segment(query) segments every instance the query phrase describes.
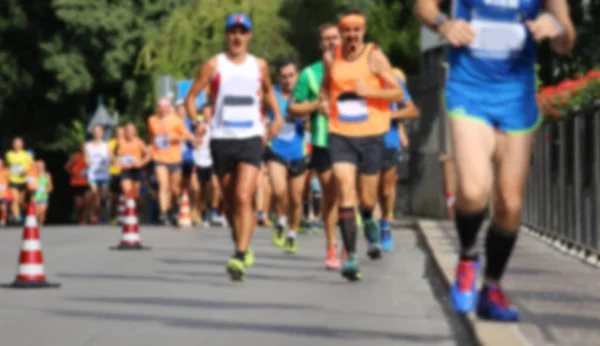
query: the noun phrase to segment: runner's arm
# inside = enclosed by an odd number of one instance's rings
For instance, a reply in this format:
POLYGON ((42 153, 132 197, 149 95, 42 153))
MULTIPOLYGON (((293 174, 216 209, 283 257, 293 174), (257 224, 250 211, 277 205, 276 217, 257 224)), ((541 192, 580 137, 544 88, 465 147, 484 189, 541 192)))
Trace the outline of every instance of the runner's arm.
POLYGON ((390 117, 393 119, 399 120, 410 119, 418 117, 420 112, 413 101, 411 96, 407 88, 405 83, 406 77, 403 71, 399 69, 400 75, 397 76, 399 85, 402 89, 404 93, 404 98, 402 101, 402 105, 395 110, 391 112, 390 117))
POLYGON ((564 32, 563 34, 552 40, 551 44, 552 48, 557 54, 564 55, 568 54, 574 46, 576 38, 576 31, 575 29, 569 13, 569 6, 566 0, 546 0, 546 9, 553 15, 563 28, 564 32))
POLYGON ((90 163, 90 158, 87 146, 86 144, 84 147, 83 153, 84 155, 84 162, 89 165, 90 163))
POLYGON ((413 13, 421 23, 433 30, 436 31, 435 23, 436 19, 443 13, 439 9, 439 4, 444 0, 417 0, 413 8, 413 13))
POLYGON ((381 79, 387 87, 385 88, 373 88, 362 85, 362 87, 357 87, 357 95, 368 98, 375 98, 390 102, 401 102, 405 97, 404 93, 398 82, 388 59, 383 52, 379 48, 375 48, 371 53, 369 57, 369 64, 371 71, 381 79))
POLYGON ((309 83, 308 70, 306 69, 301 72, 301 73, 295 86, 292 93, 292 98, 288 104, 287 113, 295 117, 303 117, 308 116, 312 113, 317 110, 319 104, 318 100, 312 101, 308 101, 309 91, 309 83))
POLYGON ((283 117, 277 100, 269 73, 268 65, 265 60, 259 58, 259 66, 261 71, 262 77, 262 83, 263 93, 265 96, 265 100, 271 110, 273 114, 273 121, 268 125, 267 136, 267 141, 272 140, 279 132, 283 124, 283 117))
POLYGON ((408 148, 409 146, 409 139, 406 133, 405 125, 404 124, 400 124, 399 127, 399 131, 401 146, 404 148, 408 148))
POLYGON ((196 99, 198 94, 208 86, 211 78, 214 74, 216 70, 216 59, 217 58, 213 57, 206 62, 201 68, 191 88, 185 98, 184 105, 189 118, 194 123, 198 121, 197 118, 196 99))
POLYGON ((72 173, 71 169, 74 164, 75 160, 75 159, 74 155, 71 155, 68 160, 64 167, 65 171, 70 175, 72 175, 72 173))
POLYGON ((140 141, 140 145, 142 152, 142 159, 139 166, 140 166, 140 168, 145 166, 150 160, 151 156, 150 151, 150 147, 145 144, 141 139, 140 141))
POLYGON ((46 193, 51 193, 54 189, 53 181, 52 176, 49 172, 47 172, 48 184, 48 185, 46 193))

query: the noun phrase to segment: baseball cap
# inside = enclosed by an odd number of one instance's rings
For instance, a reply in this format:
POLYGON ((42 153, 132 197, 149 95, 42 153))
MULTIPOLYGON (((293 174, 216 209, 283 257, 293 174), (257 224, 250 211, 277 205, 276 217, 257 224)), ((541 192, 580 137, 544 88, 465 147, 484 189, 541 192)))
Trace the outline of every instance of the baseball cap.
POLYGON ((250 31, 252 30, 252 23, 248 15, 241 13, 235 13, 228 16, 226 22, 225 28, 226 30, 231 28, 232 27, 236 26, 240 26, 250 31))

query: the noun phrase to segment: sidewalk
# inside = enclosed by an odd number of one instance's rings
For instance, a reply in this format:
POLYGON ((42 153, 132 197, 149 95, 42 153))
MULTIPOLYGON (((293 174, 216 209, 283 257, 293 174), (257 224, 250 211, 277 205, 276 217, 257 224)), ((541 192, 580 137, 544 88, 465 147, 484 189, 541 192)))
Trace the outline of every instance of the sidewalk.
MULTIPOLYGON (((482 345, 501 345, 506 346, 535 345, 591 346, 600 344, 600 270, 587 264, 576 258, 570 257, 560 252, 551 246, 523 232, 520 237, 503 284, 507 292, 521 312, 522 321, 517 324, 500 324, 479 321, 472 316, 468 317, 474 332, 482 345)), ((418 226, 425 239, 426 245, 432 253, 435 261, 447 282, 454 280, 454 269, 456 264, 457 240, 453 223, 448 221, 418 220, 418 226)), ((485 237, 481 234, 480 243, 485 237)))

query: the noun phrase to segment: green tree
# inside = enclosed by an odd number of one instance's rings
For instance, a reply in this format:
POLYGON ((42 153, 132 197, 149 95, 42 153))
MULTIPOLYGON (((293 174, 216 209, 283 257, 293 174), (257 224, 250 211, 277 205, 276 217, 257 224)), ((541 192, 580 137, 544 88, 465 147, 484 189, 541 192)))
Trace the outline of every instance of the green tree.
POLYGON ((160 74, 171 74, 179 78, 189 78, 195 76, 202 63, 225 47, 224 34, 225 19, 230 13, 241 12, 248 13, 253 21, 254 28, 250 50, 270 62, 282 56, 293 54, 294 50, 286 40, 286 34, 289 28, 287 22, 277 15, 281 4, 279 0, 203 0, 192 2, 173 11, 163 27, 144 46, 138 57, 136 72, 140 75, 147 76, 153 79, 160 74))

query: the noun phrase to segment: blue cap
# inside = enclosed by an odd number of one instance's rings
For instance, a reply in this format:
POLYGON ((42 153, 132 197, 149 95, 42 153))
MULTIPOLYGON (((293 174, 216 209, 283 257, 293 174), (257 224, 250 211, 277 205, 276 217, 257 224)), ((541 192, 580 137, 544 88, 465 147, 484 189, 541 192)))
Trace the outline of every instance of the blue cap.
POLYGON ((229 29, 232 27, 239 26, 244 28, 250 31, 252 30, 252 23, 248 15, 241 13, 235 13, 230 15, 229 15, 226 21, 225 30, 229 29))

